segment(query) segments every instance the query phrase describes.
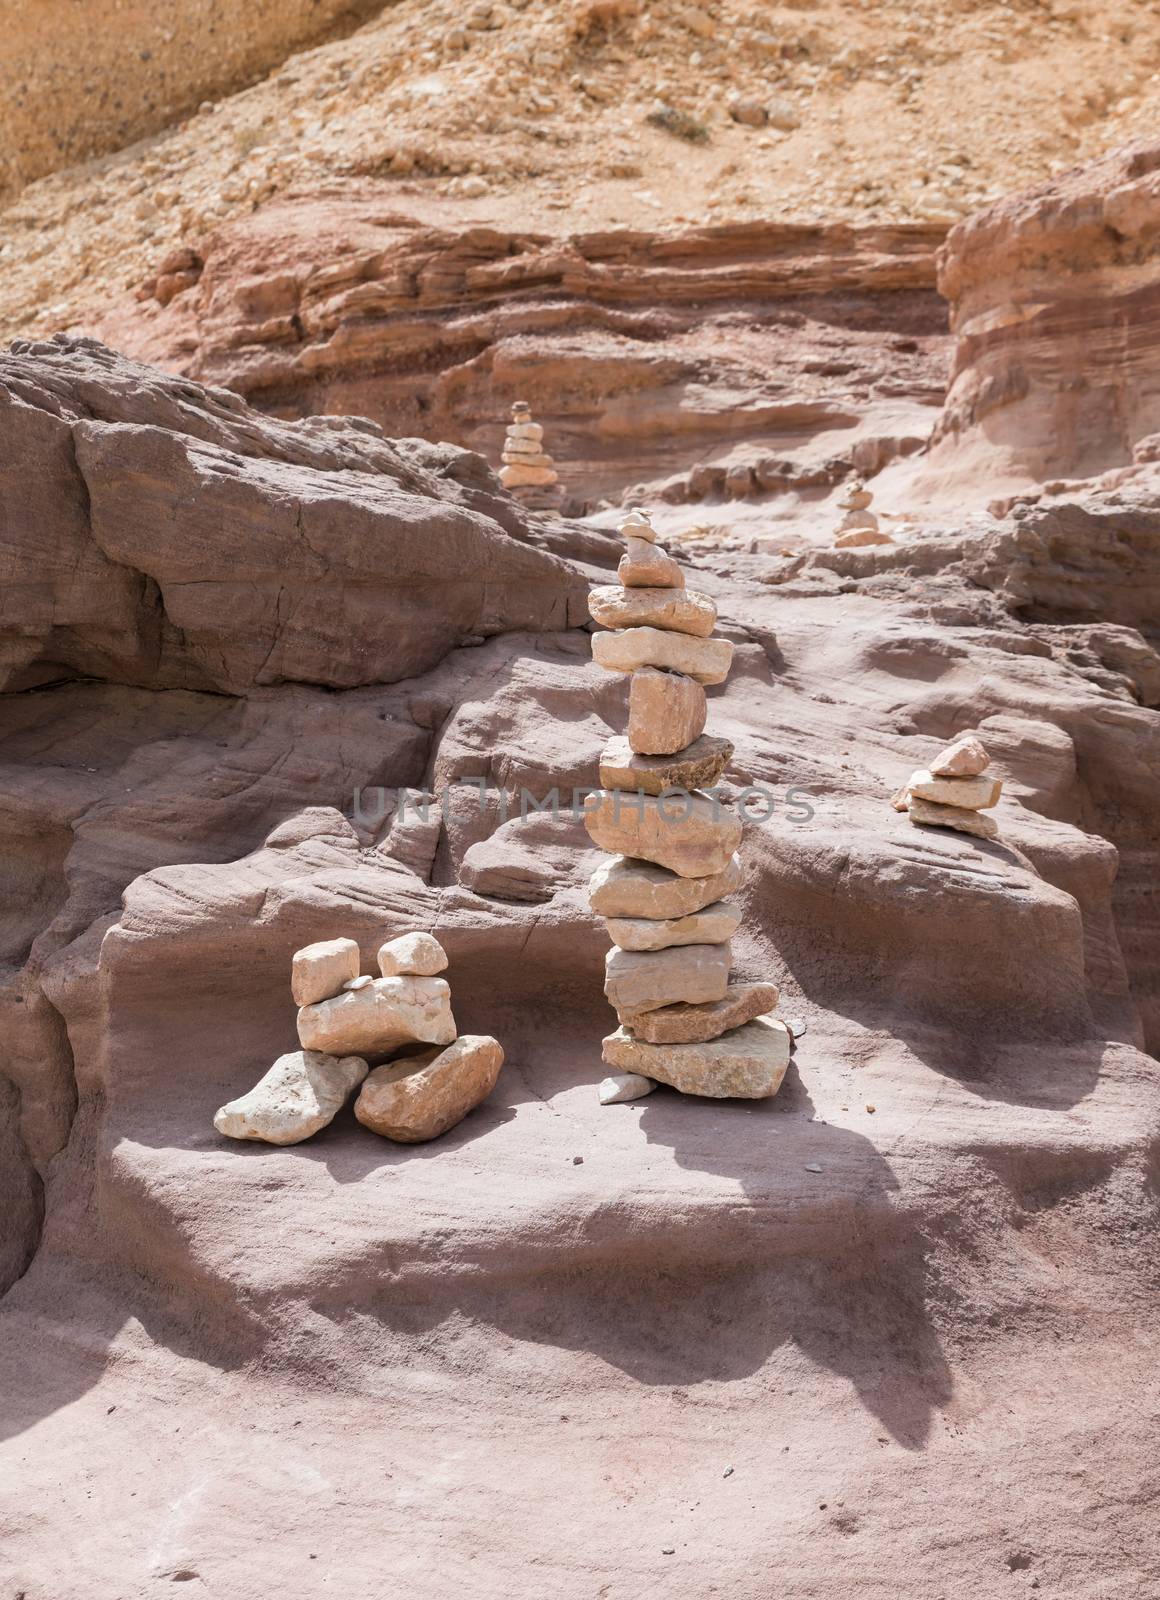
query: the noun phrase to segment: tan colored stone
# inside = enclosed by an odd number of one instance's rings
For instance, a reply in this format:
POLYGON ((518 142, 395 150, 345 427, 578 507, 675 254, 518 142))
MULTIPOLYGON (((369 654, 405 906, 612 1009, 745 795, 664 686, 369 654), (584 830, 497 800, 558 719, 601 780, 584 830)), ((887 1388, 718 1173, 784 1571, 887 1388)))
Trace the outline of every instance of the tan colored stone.
POLYGON ((599 848, 665 866, 685 878, 699 878, 723 872, 742 838, 742 825, 736 815, 719 802, 694 792, 663 798, 604 789, 588 797, 584 821, 590 837, 599 848))
POLYGON ((512 441, 523 440, 537 445, 543 438, 544 430, 542 425, 531 422, 514 422, 507 427, 507 439, 512 441))
POLYGON ((521 470, 527 468, 550 468, 554 467, 553 457, 542 452, 538 452, 534 454, 517 452, 505 450, 502 455, 502 460, 505 465, 513 466, 521 470))
POLYGON ((413 932, 393 939, 383 944, 378 951, 378 965, 382 976, 435 976, 448 967, 448 956, 435 936, 425 932, 413 932))
POLYGON ((625 587, 619 585, 601 585, 589 593, 589 611, 594 621, 606 628, 618 629, 644 625, 706 638, 712 633, 717 617, 717 608, 711 598, 698 591, 669 588, 625 587))
POLYGON ((724 681, 729 672, 733 653, 732 642, 722 639, 703 639, 650 627, 635 627, 626 630, 593 634, 591 639, 593 659, 607 671, 635 672, 647 666, 683 674, 702 684, 716 684, 724 681))
POLYGON ((942 750, 928 765, 928 769, 934 777, 954 777, 977 776, 985 772, 990 763, 988 754, 982 742, 974 734, 963 734, 942 750))
POLYGON ((665 1083, 683 1093, 714 1097, 769 1098, 779 1090, 789 1064, 791 1036, 784 1024, 775 1018, 763 1016, 713 1040, 695 1043, 652 1044, 636 1038, 623 1026, 603 1041, 603 1061, 619 1071, 639 1073, 665 1083))
POLYGON ((984 775, 968 776, 937 777, 927 770, 919 770, 912 775, 907 786, 909 794, 928 801, 973 810, 989 809, 998 803, 1002 788, 1001 780, 984 775))
POLYGON ((702 734, 707 718, 707 702, 704 688, 690 677, 653 668, 644 668, 632 673, 629 690, 628 744, 634 753, 652 756, 672 755, 682 751, 702 734))
POLYGON ((374 1069, 367 1077, 354 1108, 356 1118, 369 1129, 396 1142, 417 1143, 436 1138, 458 1124, 494 1087, 504 1060, 504 1051, 494 1037, 463 1035, 443 1050, 430 1050, 374 1069))
POLYGON ((640 538, 630 536, 627 540, 626 552, 621 558, 617 568, 619 582, 625 587, 649 587, 675 589, 684 589, 685 581, 681 566, 660 546, 640 538))
POLYGON ((649 918, 614 918, 606 920, 606 928, 613 944, 627 951, 653 951, 690 944, 718 944, 729 940, 741 923, 741 912, 735 905, 725 901, 719 901, 683 917, 658 920, 649 918))
POLYGON ((312 1136, 330 1123, 354 1089, 367 1075, 367 1061, 355 1056, 340 1058, 307 1049, 283 1054, 248 1093, 222 1106, 214 1115, 214 1125, 219 1133, 238 1140, 256 1140, 277 1145, 295 1144, 312 1136))
POLYGON ((359 975, 360 953, 358 944, 350 938, 338 938, 311 944, 297 951, 292 958, 291 984, 292 996, 297 1005, 302 1006, 335 996, 343 989, 344 984, 359 975))
POLYGON ((455 1039, 456 1029, 450 1006, 450 989, 445 980, 435 977, 398 976, 378 978, 369 986, 299 1009, 298 1032, 302 1048, 336 1054, 353 1054, 373 1058, 384 1056, 412 1041, 444 1045, 455 1039))
POLYGON ((499 475, 501 483, 507 488, 536 485, 537 486, 554 484, 557 480, 557 474, 553 468, 520 466, 509 464, 502 467, 499 475))
POLYGON ((652 1092, 656 1085, 651 1079, 634 1073, 613 1074, 603 1079, 598 1087, 598 1098, 602 1105, 626 1103, 642 1098, 652 1092))
POLYGON ((740 859, 734 855, 720 872, 698 878, 683 877, 653 863, 623 856, 616 856, 596 869, 589 882, 589 898, 592 908, 597 914, 609 917, 673 918, 688 915, 736 891, 744 881, 740 859))
POLYGON ((617 1011, 646 1012, 677 1002, 694 1003, 722 999, 727 991, 732 948, 726 944, 686 945, 658 951, 634 952, 613 948, 606 955, 605 996, 617 1011))
POLYGON ((943 826, 984 838, 995 838, 999 831, 996 821, 982 812, 933 802, 911 795, 907 813, 914 824, 943 826))
POLYGON ((879 528, 876 522, 873 526, 865 525, 841 529, 834 540, 836 548, 855 548, 880 545, 891 545, 895 543, 891 535, 879 528))
MULTIPOLYGON (((614 737, 605 748, 600 758, 600 781, 604 788, 644 792, 657 796, 671 789, 710 789, 724 771, 732 757, 734 748, 729 740, 703 734, 686 747, 669 756, 642 755, 633 751, 626 737, 614 737)), ((643 672, 633 676, 632 682, 643 676, 643 672)))
POLYGON ((619 1013, 620 1022, 637 1038, 650 1043, 693 1043, 709 1041, 773 1011, 778 1003, 779 991, 775 983, 731 983, 723 999, 703 1004, 678 1003, 645 1013, 619 1013))
POLYGON ((655 542, 656 535, 647 512, 640 508, 630 508, 617 524, 618 531, 625 539, 632 537, 648 542, 655 542))

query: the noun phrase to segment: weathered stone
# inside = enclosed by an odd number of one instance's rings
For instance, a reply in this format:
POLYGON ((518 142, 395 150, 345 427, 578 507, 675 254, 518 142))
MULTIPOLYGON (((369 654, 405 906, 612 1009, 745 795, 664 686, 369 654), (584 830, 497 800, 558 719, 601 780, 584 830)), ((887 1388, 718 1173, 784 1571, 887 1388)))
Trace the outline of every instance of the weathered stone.
POLYGON ((511 464, 507 464, 502 467, 499 476, 504 487, 511 488, 529 485, 549 485, 557 482, 557 474, 554 468, 539 466, 535 467, 511 464))
POLYGON ((292 959, 291 986, 293 999, 299 1007, 338 995, 347 982, 359 975, 360 953, 358 944, 350 938, 337 938, 312 944, 296 951, 292 959))
POLYGON ((718 944, 729 940, 740 924, 741 912, 735 905, 721 900, 683 917, 658 920, 649 918, 611 918, 606 923, 610 939, 619 948, 630 951, 654 951, 690 944, 718 944))
POLYGON ((354 1108, 356 1118, 372 1131, 397 1142, 416 1143, 434 1139, 456 1125, 492 1091, 503 1063, 504 1051, 496 1039, 487 1036, 463 1035, 443 1050, 430 1050, 374 1069, 367 1077, 354 1108))
POLYGON ((627 548, 618 565, 618 577, 621 584, 627 587, 650 587, 682 589, 686 581, 679 564, 659 546, 642 538, 631 536, 627 540, 627 548))
POLYGON ((731 947, 726 944, 688 945, 652 952, 631 952, 613 947, 606 956, 605 996, 617 1011, 646 1012, 677 1002, 695 1003, 722 999, 726 993, 731 962, 731 947))
POLYGON ((688 915, 734 892, 744 880, 739 857, 732 856, 721 871, 698 878, 684 877, 653 863, 620 855, 598 867, 589 881, 589 898, 592 908, 597 914, 609 917, 673 918, 688 915))
POLYGON ((880 528, 875 520, 875 525, 860 525, 841 529, 834 540, 836 548, 854 548, 878 545, 891 545, 895 542, 891 535, 880 528))
POLYGON ((908 806, 908 814, 912 823, 943 826, 984 838, 994 838, 999 834, 996 820, 982 812, 929 801, 917 796, 911 795, 908 806))
POLYGON ((631 1102, 647 1095, 654 1090, 655 1084, 651 1079, 635 1073, 617 1073, 604 1078, 598 1086, 598 1097, 601 1104, 605 1105, 631 1102))
POLYGON ((588 797, 584 821, 590 837, 599 848, 665 866, 685 878, 700 878, 723 872, 742 838, 742 824, 735 814, 721 804, 701 794, 690 793, 661 797, 602 790, 588 797))
POLYGON ((513 450, 505 448, 501 457, 502 461, 507 465, 521 469, 526 468, 550 468, 554 466, 553 457, 541 451, 532 452, 513 450))
POLYGON ((684 674, 703 684, 716 684, 724 681, 729 672, 733 653, 732 642, 722 639, 706 639, 644 626, 619 631, 593 634, 591 642, 594 660, 608 671, 635 672, 647 666, 684 674))
POLYGON ((625 538, 633 537, 648 542, 654 542, 656 535, 647 512, 640 508, 630 508, 618 524, 618 532, 625 538))
POLYGON ((537 444, 542 440, 544 432, 543 426, 532 422, 513 422, 506 430, 507 439, 511 441, 524 440, 537 444))
POLYGON ((450 1006, 450 987, 441 977, 380 977, 369 986, 302 1008, 298 1014, 298 1033, 303 1049, 326 1051, 333 1054, 356 1054, 373 1058, 384 1056, 406 1043, 416 1041, 443 1045, 455 1039, 456 1029, 450 1006))
POLYGON ((691 678, 679 673, 665 672, 650 667, 632 673, 629 690, 629 711, 627 741, 632 751, 640 755, 659 756, 672 755, 682 751, 702 734, 707 718, 707 702, 704 688, 691 678))
POLYGON ((985 772, 989 764, 989 756, 982 742, 974 734, 963 734, 943 749, 928 765, 928 769, 934 777, 954 777, 977 776, 985 772))
POLYGON ((378 963, 382 976, 433 976, 445 970, 448 965, 448 957, 440 942, 427 932, 413 932, 388 941, 381 946, 378 953, 378 963))
POLYGON ((589 611, 594 621, 606 628, 617 629, 645 625, 706 638, 712 633, 717 617, 717 608, 711 598, 698 591, 671 588, 625 587, 618 585, 602 585, 590 590, 589 611))
POLYGON ((214 1115, 214 1125, 219 1133, 238 1140, 257 1140, 277 1145, 290 1145, 305 1140, 329 1124, 355 1087, 367 1076, 367 1061, 355 1056, 340 1058, 307 1049, 283 1054, 248 1093, 222 1106, 214 1115))
MULTIPOLYGON (((730 741, 708 735, 704 735, 671 756, 642 755, 633 751, 627 738, 618 736, 611 740, 602 753, 600 763, 600 781, 606 789, 640 790, 648 794, 659 795, 670 789, 710 788, 723 773, 732 757, 734 747, 730 741)), ((645 675, 643 671, 633 676, 633 683, 645 675)))
POLYGON ((968 776, 936 777, 927 769, 912 774, 907 786, 910 795, 927 801, 974 810, 989 809, 998 803, 1002 789, 1001 780, 984 775, 968 776))
POLYGON ((603 1060, 620 1071, 645 1074, 684 1093, 715 1097, 767 1098, 777 1093, 789 1064, 791 1036, 783 1023, 775 1018, 763 1016, 713 1040, 696 1043, 652 1044, 636 1038, 623 1026, 603 1041, 603 1060))
POLYGON ((703 1004, 678 1003, 645 1013, 619 1013, 621 1023, 637 1038, 650 1043, 693 1043, 709 1041, 758 1017, 772 1012, 778 1003, 779 989, 774 983, 731 983, 723 999, 703 1004))

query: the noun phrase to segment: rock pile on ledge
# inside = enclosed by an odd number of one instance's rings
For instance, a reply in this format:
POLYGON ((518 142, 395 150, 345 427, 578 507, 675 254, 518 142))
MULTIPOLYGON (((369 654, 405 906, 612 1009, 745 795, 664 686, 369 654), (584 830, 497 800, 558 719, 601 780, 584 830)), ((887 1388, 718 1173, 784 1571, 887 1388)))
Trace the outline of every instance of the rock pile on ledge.
POLYGON ((552 456, 546 452, 543 442, 543 427, 533 421, 529 406, 522 400, 512 404, 512 419, 506 431, 502 456, 501 483, 529 509, 550 510, 560 508, 563 496, 552 456))
POLYGON ((725 681, 734 647, 711 637, 717 610, 709 596, 686 591, 679 563, 658 546, 647 515, 632 510, 619 526, 628 547, 617 568, 621 585, 597 587, 590 596, 591 617, 611 631, 592 636, 593 657, 603 668, 630 675, 627 737, 613 739, 600 758, 601 785, 584 820, 594 843, 614 855, 590 880, 590 903, 604 917, 613 946, 606 960, 605 994, 619 1015, 620 1028, 604 1040, 603 1059, 618 1072, 599 1086, 603 1104, 640 1097, 658 1080, 688 1094, 758 1098, 776 1094, 788 1065, 791 1039, 785 1024, 771 1014, 779 993, 772 983, 730 983, 732 937, 742 916, 730 898, 743 876, 736 852, 743 831, 740 819, 709 792, 734 753, 730 742, 704 734, 707 712, 705 686, 725 681))
POLYGON ((423 1142, 452 1128, 491 1092, 503 1062, 503 1048, 489 1036, 457 1036, 447 981, 439 976, 449 961, 435 937, 419 931, 384 942, 378 953, 379 978, 361 973, 359 944, 347 937, 307 945, 293 956, 291 988, 298 1010, 299 1051, 283 1055, 249 1093, 219 1108, 214 1125, 225 1136, 285 1145, 303 1141, 328 1125, 358 1085, 363 1085, 353 1111, 363 1125, 395 1142, 423 1142), (434 1047, 370 1068, 370 1064, 418 1044, 434 1047))
POLYGON ((944 826, 985 838, 997 837, 999 829, 994 819, 982 814, 997 804, 1002 790, 1001 780, 986 776, 990 761, 987 751, 979 739, 972 735, 962 735, 940 752, 927 768, 916 770, 894 799, 895 809, 906 811, 914 824, 944 826))

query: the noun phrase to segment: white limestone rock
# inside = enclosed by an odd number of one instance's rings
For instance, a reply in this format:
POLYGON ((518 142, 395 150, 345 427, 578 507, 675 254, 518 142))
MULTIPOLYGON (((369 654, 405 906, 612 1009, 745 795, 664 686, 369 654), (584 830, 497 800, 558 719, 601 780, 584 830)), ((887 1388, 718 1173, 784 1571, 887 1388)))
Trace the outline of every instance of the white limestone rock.
POLYGON ((378 963, 382 977, 401 976, 436 976, 448 967, 448 958, 444 948, 434 936, 425 932, 413 932, 387 941, 378 950, 378 963))
POLYGON ((328 1125, 369 1071, 367 1061, 357 1056, 338 1057, 306 1049, 282 1055, 248 1093, 222 1106, 213 1117, 216 1131, 232 1139, 261 1141, 277 1145, 291 1145, 309 1138, 328 1125))
POLYGON ((338 938, 311 944, 295 952, 292 959, 291 984, 292 996, 297 1005, 302 1006, 333 997, 341 992, 345 984, 359 975, 360 955, 358 943, 350 938, 338 938))

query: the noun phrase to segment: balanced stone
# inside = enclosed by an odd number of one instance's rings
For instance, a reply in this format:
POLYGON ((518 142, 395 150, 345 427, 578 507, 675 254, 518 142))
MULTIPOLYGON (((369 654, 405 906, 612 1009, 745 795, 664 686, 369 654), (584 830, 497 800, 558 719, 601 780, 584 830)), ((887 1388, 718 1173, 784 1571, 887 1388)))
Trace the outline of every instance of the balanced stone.
POLYGON ((523 486, 554 484, 558 479, 554 468, 540 466, 536 467, 508 464, 503 467, 500 475, 501 481, 505 487, 511 488, 523 486))
POLYGON ((1000 797, 1002 786, 1001 780, 984 775, 937 777, 927 769, 912 774, 907 786, 910 794, 927 801, 974 810, 988 809, 996 805, 1000 797))
POLYGON ((643 668, 632 673, 629 691, 628 744, 634 753, 650 756, 668 756, 681 752, 702 734, 707 718, 707 702, 704 687, 684 674, 661 671, 654 668, 643 668))
POLYGON ((772 1012, 777 1004, 780 992, 774 983, 730 983, 723 1000, 699 1004, 678 1003, 644 1013, 621 1013, 620 1020, 636 1038, 652 1043, 696 1043, 711 1040, 756 1018, 772 1012))
POLYGON ((635 1073, 611 1074, 602 1080, 598 1087, 599 1102, 603 1105, 625 1103, 634 1101, 647 1095, 655 1089, 655 1083, 650 1079, 635 1073))
POLYGON ((594 634, 591 641, 593 658, 605 671, 634 672, 644 667, 653 667, 684 674, 703 684, 722 683, 729 673, 734 646, 729 640, 696 638, 682 634, 644 626, 619 631, 594 634))
POLYGON ((214 1116, 214 1127, 225 1136, 241 1140, 257 1140, 277 1145, 290 1145, 305 1140, 329 1124, 355 1088, 367 1075, 367 1061, 355 1056, 340 1058, 310 1050, 301 1050, 282 1055, 247 1094, 222 1106, 214 1116))
POLYGON ((720 901, 682 917, 659 920, 647 918, 611 918, 606 923, 610 939, 619 948, 630 951, 652 951, 692 944, 717 944, 729 940, 740 925, 741 911, 728 901, 720 901))
POLYGON ((590 591, 588 603, 590 615, 602 627, 617 629, 645 625, 706 638, 712 633, 717 617, 717 606, 708 596, 696 591, 670 588, 626 587, 618 585, 601 585, 590 591))
POLYGON ((507 440, 511 442, 522 440, 538 445, 543 438, 544 430, 542 425, 531 422, 513 422, 506 430, 507 440))
MULTIPOLYGON (((703 735, 671 756, 652 756, 634 752, 627 738, 618 736, 610 740, 600 758, 600 782, 606 789, 635 790, 658 796, 668 790, 710 788, 722 774, 732 757, 734 748, 729 740, 703 735)), ((645 669, 630 680, 634 684, 652 669, 645 669)))
POLYGON ((996 821, 982 812, 934 802, 912 795, 907 806, 911 822, 921 825, 935 825, 947 827, 984 838, 995 838, 999 831, 996 821))
POLYGON ((726 993, 731 962, 731 947, 726 944, 689 945, 651 952, 630 952, 614 947, 606 956, 605 996, 616 1010, 636 1013, 650 1011, 679 1001, 693 1003, 722 999, 726 993))
POLYGON ((724 872, 744 832, 739 818, 716 801, 694 792, 665 797, 602 790, 589 797, 590 806, 585 813, 585 824, 590 837, 599 848, 665 866, 685 878, 700 878, 724 872))
POLYGON ((443 1050, 430 1050, 374 1069, 367 1077, 354 1108, 356 1119, 373 1131, 396 1142, 416 1143, 434 1139, 457 1124, 492 1091, 504 1060, 504 1051, 496 1039, 486 1036, 463 1035, 443 1050))
POLYGON ((298 1007, 336 996, 342 989, 345 983, 359 975, 360 955, 358 943, 350 938, 338 938, 311 944, 297 951, 292 958, 291 984, 292 996, 298 1007))
POLYGON ((415 932, 398 937, 383 944, 378 951, 378 963, 382 976, 434 976, 446 969, 449 960, 441 944, 428 932, 415 932))
POLYGON ((963 734, 943 749, 935 759, 930 762, 928 770, 936 777, 954 777, 977 776, 985 772, 989 764, 989 756, 982 742, 974 734, 963 734))
POLYGON ((618 524, 618 530, 625 538, 632 537, 650 542, 655 541, 656 535, 648 515, 642 508, 631 508, 618 524))
POLYGON ((598 916, 663 919, 688 915, 736 891, 744 880, 739 858, 734 854, 720 871, 701 877, 684 877, 653 863, 621 855, 601 864, 592 875, 589 885, 589 902, 598 916))
POLYGON ((618 565, 618 580, 625 587, 656 587, 672 589, 683 589, 685 584, 684 575, 678 563, 665 551, 654 543, 635 537, 628 537, 627 548, 618 565))
POLYGON ((695 1043, 652 1044, 636 1038, 623 1026, 603 1041, 603 1061, 619 1071, 638 1073, 665 1083, 683 1093, 715 1097, 768 1098, 778 1091, 789 1065, 791 1036, 785 1025, 776 1018, 763 1016, 711 1041, 695 1043))
POLYGON ((406 1043, 415 1041, 442 1045, 451 1043, 457 1033, 450 1005, 450 987, 441 977, 381 977, 367 986, 303 1008, 298 1012, 298 1033, 303 1049, 376 1057, 385 1056, 406 1043))
POLYGON ((551 468, 554 464, 551 456, 538 451, 534 453, 505 450, 500 458, 507 465, 519 468, 551 468))

